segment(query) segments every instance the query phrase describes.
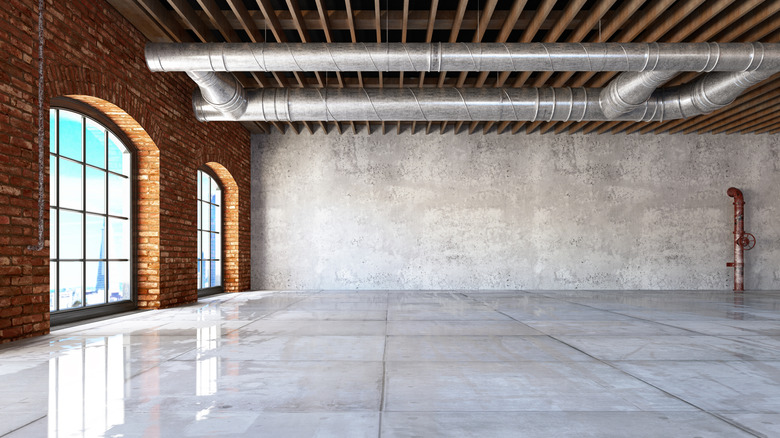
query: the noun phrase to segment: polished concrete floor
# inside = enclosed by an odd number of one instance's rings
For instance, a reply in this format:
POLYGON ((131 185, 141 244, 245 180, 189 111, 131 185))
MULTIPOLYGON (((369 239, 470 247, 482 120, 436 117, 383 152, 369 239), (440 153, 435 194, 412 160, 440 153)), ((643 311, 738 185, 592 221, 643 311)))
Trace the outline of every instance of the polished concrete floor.
POLYGON ((216 436, 319 437, 705 437, 780 436, 780 292, 638 292, 634 291, 504 292, 258 292, 215 296, 186 307, 135 313, 112 319, 52 331, 50 336, 0 346, 0 436, 212 437, 216 436))

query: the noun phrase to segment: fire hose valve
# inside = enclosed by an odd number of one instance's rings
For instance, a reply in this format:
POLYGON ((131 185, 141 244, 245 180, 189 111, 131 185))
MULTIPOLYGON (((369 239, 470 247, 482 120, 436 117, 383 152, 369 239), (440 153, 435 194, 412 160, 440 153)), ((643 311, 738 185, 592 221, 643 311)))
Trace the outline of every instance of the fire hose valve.
POLYGON ((755 236, 750 233, 743 233, 737 238, 736 243, 740 246, 745 250, 749 250, 753 249, 756 243, 755 236))

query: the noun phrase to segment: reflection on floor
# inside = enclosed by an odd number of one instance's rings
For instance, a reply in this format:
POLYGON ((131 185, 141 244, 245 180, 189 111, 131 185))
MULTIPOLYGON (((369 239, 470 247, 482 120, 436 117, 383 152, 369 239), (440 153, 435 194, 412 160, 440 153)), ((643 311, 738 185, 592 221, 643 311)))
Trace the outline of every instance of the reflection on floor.
POLYGON ((683 437, 780 436, 780 292, 637 292, 633 291, 503 292, 258 292, 215 296, 186 307, 137 313, 109 320, 53 331, 50 336, 3 346, 0 351, 0 436, 34 436, 211 437, 215 436, 322 437, 500 436, 523 437, 683 437))

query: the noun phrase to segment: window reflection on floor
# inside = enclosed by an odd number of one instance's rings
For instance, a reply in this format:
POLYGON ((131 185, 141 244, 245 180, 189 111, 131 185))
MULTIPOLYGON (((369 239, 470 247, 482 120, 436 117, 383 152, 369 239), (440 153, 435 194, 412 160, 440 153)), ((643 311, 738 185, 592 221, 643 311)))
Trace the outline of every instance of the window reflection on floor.
POLYGON ((113 426, 123 424, 125 420, 125 371, 126 357, 123 343, 123 334, 107 337, 93 338, 83 341, 81 348, 76 347, 55 358, 49 359, 49 410, 48 421, 49 437, 68 436, 98 436, 113 426))
POLYGON ((215 394, 217 391, 217 381, 219 374, 219 358, 212 355, 208 354, 209 350, 215 350, 219 345, 220 325, 212 325, 210 326, 198 328, 197 335, 197 348, 196 371, 197 376, 196 383, 196 395, 201 396, 215 394))

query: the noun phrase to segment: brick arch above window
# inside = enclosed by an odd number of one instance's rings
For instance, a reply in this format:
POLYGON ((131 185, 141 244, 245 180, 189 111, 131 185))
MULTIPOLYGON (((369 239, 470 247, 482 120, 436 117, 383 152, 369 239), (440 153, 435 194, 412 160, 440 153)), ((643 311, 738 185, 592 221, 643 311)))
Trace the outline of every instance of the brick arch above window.
POLYGON ((248 289, 248 276, 246 272, 242 272, 242 264, 241 247, 244 239, 248 240, 249 236, 242 236, 241 229, 241 198, 238 184, 226 167, 214 161, 204 163, 217 177, 222 187, 223 207, 223 252, 224 256, 223 267, 223 292, 240 292, 248 289))
POLYGON ((136 157, 135 184, 136 195, 135 220, 137 233, 135 243, 135 252, 138 299, 138 308, 160 308, 160 290, 160 156, 158 147, 144 128, 130 115, 117 105, 96 97, 84 95, 67 95, 51 99, 51 105, 70 108, 88 115, 97 115, 104 121, 110 122, 108 128, 121 137, 125 144, 133 148, 136 157))

